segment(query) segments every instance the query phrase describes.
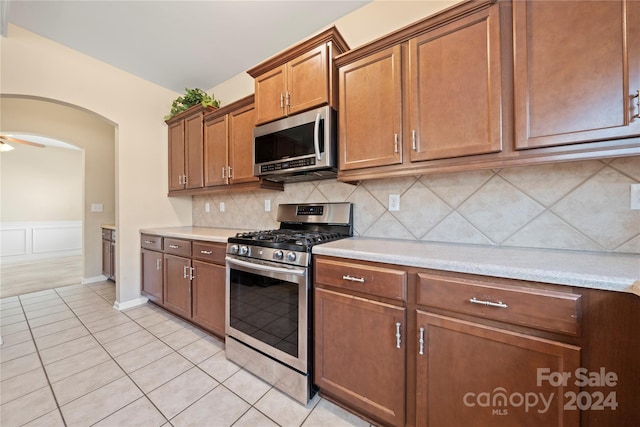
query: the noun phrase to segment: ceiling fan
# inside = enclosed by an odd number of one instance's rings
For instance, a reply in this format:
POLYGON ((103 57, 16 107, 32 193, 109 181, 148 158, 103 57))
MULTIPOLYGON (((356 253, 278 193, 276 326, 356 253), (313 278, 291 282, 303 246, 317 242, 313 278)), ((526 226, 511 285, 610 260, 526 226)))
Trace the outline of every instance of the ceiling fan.
POLYGON ((8 142, 22 144, 36 147, 44 149, 45 145, 17 138, 7 135, 0 134, 0 151, 9 151, 15 149, 8 142))

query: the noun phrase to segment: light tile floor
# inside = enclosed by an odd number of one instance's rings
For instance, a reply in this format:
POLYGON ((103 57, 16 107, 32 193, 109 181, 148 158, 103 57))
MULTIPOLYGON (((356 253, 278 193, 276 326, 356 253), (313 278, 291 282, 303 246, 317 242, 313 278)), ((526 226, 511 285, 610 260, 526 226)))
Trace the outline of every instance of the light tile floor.
POLYGON ((367 422, 317 396, 305 407, 225 358, 224 343, 152 304, 148 304, 121 312, 114 309, 115 287, 111 281, 92 285, 75 285, 0 299, 0 328, 3 342, 0 346, 0 423, 1 427, 26 426, 103 426, 108 427, 131 426, 203 426, 212 427, 235 426, 370 426, 367 422))

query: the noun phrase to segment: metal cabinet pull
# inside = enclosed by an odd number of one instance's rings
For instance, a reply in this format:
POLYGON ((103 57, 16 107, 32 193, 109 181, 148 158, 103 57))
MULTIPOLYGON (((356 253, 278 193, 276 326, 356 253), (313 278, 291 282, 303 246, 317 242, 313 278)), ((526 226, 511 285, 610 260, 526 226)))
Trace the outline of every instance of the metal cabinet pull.
POLYGON ((398 153, 399 152, 398 141, 398 135, 396 132, 394 135, 394 153, 398 153))
POLYGON ((503 301, 498 301, 497 303, 489 301, 479 300, 474 297, 469 300, 470 303, 477 304, 494 307, 501 308, 508 308, 508 305, 502 302, 503 301))
POLYGON ((228 168, 228 177, 229 179, 233 178, 232 172, 232 168, 230 165, 228 168))
POLYGON ((342 278, 344 280, 362 283, 366 282, 365 281, 365 279, 361 277, 355 277, 348 275, 343 275, 342 278))
POLYGON ((147 244, 154 244, 155 242, 156 241, 149 240, 145 240, 144 243, 147 244))
POLYGON ((401 333, 400 331, 401 323, 397 322, 399 323, 396 323, 396 348, 401 348, 401 333))
POLYGON ((179 175, 179 183, 178 181, 179 185, 180 185, 184 184, 182 180, 183 180, 183 175, 179 175))
POLYGON ((200 253, 206 255, 210 255, 214 252, 211 251, 201 250, 200 253))
POLYGON ((422 355, 424 354, 424 327, 421 327, 419 330, 420 334, 419 339, 419 354, 422 355))
POLYGON ((188 274, 187 269, 188 271, 189 266, 185 265, 184 267, 183 265, 183 278, 187 279, 188 278, 188 274))
POLYGON ((189 279, 192 280, 195 278, 194 271, 195 273, 195 269, 194 267, 190 267, 189 270, 189 279))
POLYGON ((169 248, 173 249, 177 249, 181 247, 179 245, 175 245, 171 244, 173 245, 169 245, 169 248))
POLYGON ((415 151, 417 151, 416 136, 416 131, 414 130, 412 130, 412 149, 415 151))
POLYGON ((226 167, 222 167, 222 179, 223 179, 227 178, 225 177, 226 167))
POLYGON ((636 105, 638 109, 638 113, 632 116, 632 119, 636 118, 640 118, 640 89, 638 89, 633 97, 633 98, 637 98, 636 105))
POLYGON ((162 268, 162 261, 161 259, 157 259, 156 262, 156 266, 157 270, 161 270, 162 268))
POLYGON ((290 100, 290 94, 288 90, 286 90, 286 106, 290 107, 289 106, 291 105, 290 100))
POLYGON ((280 97, 280 108, 284 109, 284 96, 281 92, 280 97))

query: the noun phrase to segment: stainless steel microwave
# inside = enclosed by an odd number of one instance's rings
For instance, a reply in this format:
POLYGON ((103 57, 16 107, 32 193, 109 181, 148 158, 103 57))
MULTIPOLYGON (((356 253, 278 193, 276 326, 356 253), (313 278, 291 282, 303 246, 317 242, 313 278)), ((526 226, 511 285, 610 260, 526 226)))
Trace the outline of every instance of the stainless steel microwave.
POLYGON ((335 177, 337 173, 336 161, 337 121, 337 112, 328 106, 301 113, 259 126, 254 129, 254 175, 273 181, 284 182, 292 182, 335 177))

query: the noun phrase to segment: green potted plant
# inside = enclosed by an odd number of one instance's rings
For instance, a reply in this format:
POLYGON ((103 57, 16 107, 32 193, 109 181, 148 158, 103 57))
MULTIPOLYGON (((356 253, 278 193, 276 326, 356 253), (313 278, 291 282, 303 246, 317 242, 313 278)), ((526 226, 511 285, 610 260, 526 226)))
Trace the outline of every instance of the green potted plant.
POLYGON ((219 108, 220 104, 220 101, 209 95, 204 91, 198 88, 193 89, 185 88, 185 95, 179 97, 174 100, 171 107, 170 114, 166 115, 164 119, 167 120, 195 105, 201 104, 204 107, 214 107, 219 108))

